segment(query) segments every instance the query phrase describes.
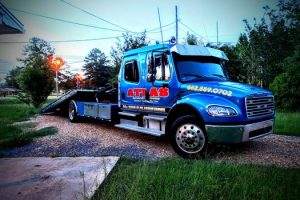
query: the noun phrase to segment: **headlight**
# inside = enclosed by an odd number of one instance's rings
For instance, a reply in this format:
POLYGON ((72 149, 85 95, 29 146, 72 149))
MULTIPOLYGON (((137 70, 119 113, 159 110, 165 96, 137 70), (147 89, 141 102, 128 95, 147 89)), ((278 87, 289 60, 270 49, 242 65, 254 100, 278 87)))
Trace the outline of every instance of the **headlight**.
POLYGON ((229 107, 222 106, 216 105, 211 105, 207 107, 207 111, 209 115, 213 116, 224 117, 232 117, 237 116, 237 113, 233 108, 229 107))

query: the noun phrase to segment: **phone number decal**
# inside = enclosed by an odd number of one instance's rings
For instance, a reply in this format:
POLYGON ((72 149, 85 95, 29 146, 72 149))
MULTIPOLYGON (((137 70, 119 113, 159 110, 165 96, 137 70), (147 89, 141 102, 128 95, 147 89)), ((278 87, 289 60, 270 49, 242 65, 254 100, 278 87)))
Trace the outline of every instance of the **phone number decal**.
POLYGON ((197 86, 189 85, 188 87, 187 85, 187 90, 192 91, 201 92, 210 93, 217 94, 221 94, 227 96, 232 96, 233 92, 229 90, 227 90, 216 88, 201 86, 197 86))

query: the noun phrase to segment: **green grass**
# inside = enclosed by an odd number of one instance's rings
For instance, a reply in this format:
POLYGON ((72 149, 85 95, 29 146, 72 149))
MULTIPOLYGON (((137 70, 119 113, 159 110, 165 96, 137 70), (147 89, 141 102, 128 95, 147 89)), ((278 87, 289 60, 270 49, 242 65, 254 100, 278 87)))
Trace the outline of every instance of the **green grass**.
POLYGON ((22 103, 20 100, 13 96, 11 97, 0 97, 0 105, 9 104, 18 104, 22 103))
POLYGON ((0 98, 0 149, 4 149, 16 147, 24 145, 30 143, 34 138, 57 133, 57 129, 53 127, 48 127, 43 129, 37 130, 31 130, 37 125, 34 123, 26 123, 15 125, 13 123, 27 120, 35 114, 39 112, 39 109, 34 108, 23 103, 18 100, 19 99, 9 97, 11 98, 0 98))
POLYGON ((0 123, 11 123, 19 121, 23 121, 28 119, 38 112, 38 110, 32 107, 25 104, 0 104, 0 111, 1 109, 0 116, 0 123))
POLYGON ((56 134, 57 132, 57 128, 55 127, 48 127, 44 128, 34 131, 25 131, 16 126, 4 126, 6 132, 1 133, 0 136, 0 149, 5 149, 22 146, 31 142, 34 138, 39 137, 56 134))
MULTIPOLYGON (((23 104, 23 102, 21 102, 16 96, 13 96, 9 97, 0 97, 0 105, 13 104, 23 104)), ((52 99, 47 99, 45 103, 42 105, 44 106, 56 100, 56 98, 50 98, 52 99)))
POLYGON ((285 169, 268 166, 247 165, 218 163, 214 163, 209 161, 193 160, 170 159, 152 162, 150 161, 134 161, 123 158, 106 180, 100 187, 94 196, 93 199, 152 199, 190 199, 188 200, 199 199, 299 199, 300 195, 300 169, 285 169))
POLYGON ((300 113, 298 112, 294 113, 282 112, 277 112, 276 114, 275 129, 275 133, 278 134, 296 136, 300 136, 300 113))

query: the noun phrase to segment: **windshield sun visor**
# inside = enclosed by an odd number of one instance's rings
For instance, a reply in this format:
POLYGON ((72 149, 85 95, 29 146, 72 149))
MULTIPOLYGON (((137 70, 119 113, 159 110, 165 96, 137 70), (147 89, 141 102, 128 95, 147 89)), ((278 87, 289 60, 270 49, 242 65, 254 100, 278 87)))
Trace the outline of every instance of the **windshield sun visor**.
POLYGON ((224 60, 228 61, 229 60, 225 53, 222 51, 215 49, 207 47, 195 45, 174 45, 171 49, 170 48, 171 52, 175 52, 182 56, 200 56, 215 57, 224 60))

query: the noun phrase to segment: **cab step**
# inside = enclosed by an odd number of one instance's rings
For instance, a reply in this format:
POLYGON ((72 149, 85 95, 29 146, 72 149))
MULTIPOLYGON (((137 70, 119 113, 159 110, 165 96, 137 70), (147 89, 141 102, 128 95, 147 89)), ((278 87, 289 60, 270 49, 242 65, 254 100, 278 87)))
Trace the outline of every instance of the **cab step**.
POLYGON ((162 131, 146 128, 133 125, 125 124, 116 124, 115 127, 121 128, 133 131, 137 131, 136 132, 148 134, 156 136, 160 136, 164 135, 164 132, 162 131))
POLYGON ((123 112, 119 112, 118 114, 124 116, 132 117, 136 117, 140 114, 138 113, 129 112, 121 111, 123 112))
POLYGON ((166 116, 152 115, 147 115, 142 118, 145 120, 152 120, 161 121, 165 121, 167 117, 166 116))

